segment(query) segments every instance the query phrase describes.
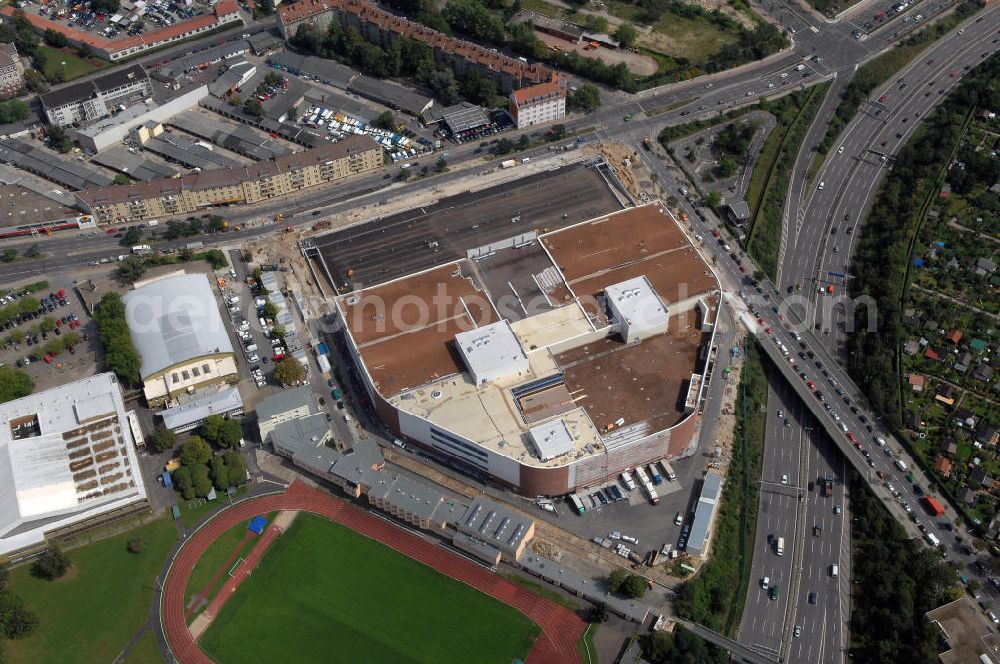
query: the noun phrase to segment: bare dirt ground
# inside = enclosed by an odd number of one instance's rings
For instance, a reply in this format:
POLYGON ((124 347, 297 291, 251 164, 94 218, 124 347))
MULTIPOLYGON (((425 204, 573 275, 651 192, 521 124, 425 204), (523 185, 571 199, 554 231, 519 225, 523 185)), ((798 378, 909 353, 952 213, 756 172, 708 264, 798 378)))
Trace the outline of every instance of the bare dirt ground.
POLYGON ((564 52, 573 51, 581 55, 598 59, 610 65, 614 65, 624 62, 632 73, 639 76, 647 76, 656 72, 658 68, 657 62, 651 57, 624 50, 613 50, 606 48, 588 49, 582 44, 576 44, 536 30, 535 35, 548 46, 555 47, 564 52))

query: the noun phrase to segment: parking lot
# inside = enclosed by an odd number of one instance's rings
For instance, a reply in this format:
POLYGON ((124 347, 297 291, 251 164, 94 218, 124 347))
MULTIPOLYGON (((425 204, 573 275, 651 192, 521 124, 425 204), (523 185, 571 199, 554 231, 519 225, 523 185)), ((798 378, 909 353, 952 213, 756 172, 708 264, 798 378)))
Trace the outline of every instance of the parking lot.
POLYGON ((77 296, 69 279, 17 285, 3 294, 0 304, 0 324, 3 328, 3 345, 0 351, 0 363, 20 369, 29 375, 35 383, 37 390, 45 389, 90 375, 96 370, 96 357, 95 330, 77 296))
POLYGON ((43 5, 30 0, 21 0, 16 4, 19 8, 74 30, 87 32, 107 39, 124 38, 158 30, 190 19, 210 11, 209 4, 198 2, 186 7, 182 3, 164 0, 151 0, 145 7, 137 6, 132 10, 122 8, 111 14, 91 7, 91 2, 73 2, 69 0, 51 0, 43 5))

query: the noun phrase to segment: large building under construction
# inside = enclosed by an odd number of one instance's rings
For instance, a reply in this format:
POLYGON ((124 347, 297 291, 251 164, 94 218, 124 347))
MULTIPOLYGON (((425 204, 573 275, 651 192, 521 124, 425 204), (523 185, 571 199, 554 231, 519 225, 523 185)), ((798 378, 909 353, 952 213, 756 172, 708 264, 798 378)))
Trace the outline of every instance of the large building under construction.
POLYGON ((336 298, 350 351, 378 414, 395 433, 467 472, 498 481, 524 495, 556 495, 608 481, 629 467, 677 455, 693 443, 721 294, 716 277, 672 216, 657 203, 617 212, 551 232, 532 231, 468 251, 467 257, 336 298))

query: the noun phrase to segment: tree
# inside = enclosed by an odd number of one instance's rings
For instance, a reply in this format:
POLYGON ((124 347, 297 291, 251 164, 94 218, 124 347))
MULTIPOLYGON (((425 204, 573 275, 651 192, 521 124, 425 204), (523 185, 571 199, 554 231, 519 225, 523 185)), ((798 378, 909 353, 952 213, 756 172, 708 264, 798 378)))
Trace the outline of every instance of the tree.
POLYGON ((284 326, 279 324, 280 325, 275 325, 272 329, 272 337, 282 340, 286 337, 286 330, 284 326))
POLYGON ((304 368, 300 362, 296 359, 291 357, 286 357, 275 364, 274 373, 274 379, 283 385, 291 385, 296 384, 304 380, 306 373, 304 368))
POLYGON ((196 496, 204 498, 212 491, 213 485, 209 475, 209 469, 207 465, 198 465, 192 467, 191 474, 194 493, 196 496))
POLYGON ((227 99, 227 103, 230 105, 239 107, 243 104, 243 100, 240 96, 235 94, 231 94, 227 99))
POLYGON ((605 602, 599 602, 594 608, 591 614, 591 618, 590 622, 599 624, 607 621, 609 617, 609 610, 605 602))
POLYGON ((31 394, 35 386, 34 382, 28 374, 9 366, 0 366, 0 403, 6 402, 26 396, 31 394))
POLYGON ((62 339, 58 338, 49 339, 45 345, 45 350, 48 355, 57 355, 65 349, 65 345, 62 339))
POLYGON ((156 427, 150 438, 150 443, 156 452, 163 452, 174 448, 177 440, 175 433, 164 426, 160 425, 156 427))
POLYGON ((188 466, 197 466, 207 464, 212 456, 212 450, 208 443, 199 436, 193 436, 182 446, 180 454, 180 459, 183 465, 188 466))
POLYGON ((51 28, 49 28, 44 31, 43 38, 46 44, 56 48, 62 48, 68 46, 68 39, 64 33, 51 28))
POLYGON ((30 570, 32 575, 39 579, 52 580, 62 577, 66 572, 70 565, 70 561, 62 551, 56 546, 52 545, 41 554, 32 565, 30 570))
POLYGON ((497 144, 496 151, 496 155, 502 155, 510 153, 514 148, 514 144, 510 139, 506 138, 500 138, 497 144))
POLYGON ((628 572, 620 568, 616 568, 609 576, 608 583, 608 588, 610 592, 615 593, 619 592, 629 575, 628 572))
POLYGON ((560 123, 552 126, 551 132, 552 140, 562 140, 566 135, 566 126, 560 123))
POLYGON ((40 623, 36 614, 23 606, 20 599, 10 594, 10 591, 4 591, 3 596, 4 609, 3 630, 4 635, 10 639, 21 639, 31 635, 40 623))
POLYGON ((708 195, 706 201, 708 205, 714 208, 719 206, 722 202, 722 198, 718 191, 711 191, 708 195))
POLYGON ((609 30, 609 24, 607 18, 598 14, 591 13, 586 15, 585 26, 589 32, 600 33, 607 33, 609 30))
POLYGON ((84 42, 82 42, 77 46, 76 51, 77 55, 82 59, 88 59, 94 57, 93 49, 90 45, 84 42))
POLYGON ((131 553, 140 553, 147 548, 148 544, 143 538, 139 537, 135 537, 130 539, 127 544, 127 551, 131 553))
POLYGON ((24 252, 24 257, 31 259, 37 258, 41 256, 41 252, 39 246, 36 244, 31 244, 24 252))
POLYGON ((127 229, 119 243, 122 246, 130 247, 136 245, 142 238, 142 230, 135 226, 134 226, 127 229))
POLYGON ((243 105, 243 111, 248 115, 258 118, 263 117, 264 111, 260 102, 255 98, 248 98, 243 105))
POLYGON ((626 597, 634 599, 643 597, 648 586, 646 579, 638 575, 629 575, 622 586, 621 591, 626 597))
POLYGON ((529 138, 527 134, 523 134, 518 138, 517 145, 517 150, 522 151, 528 148, 530 144, 529 138))
POLYGON ((435 170, 437 173, 441 173, 447 170, 448 165, 447 160, 443 157, 439 157, 435 164, 435 170))
POLYGON ((374 127, 391 131, 395 131, 398 125, 395 116, 392 112, 387 110, 382 113, 369 123, 370 125, 374 127))
POLYGON ((19 99, 14 99, 9 101, 0 103, 0 124, 9 124, 21 121, 28 117, 30 110, 27 104, 23 101, 19 99))
POLYGON ((45 82, 42 73, 34 69, 29 69, 24 72, 25 85, 29 91, 41 94, 47 92, 49 88, 48 84, 45 82))
POLYGON ((211 459, 210 466, 210 475, 215 488, 220 491, 226 490, 230 485, 228 470, 223 456, 216 456, 211 459))
POLYGON ((73 148, 73 140, 68 136, 63 128, 55 125, 46 125, 46 132, 52 147, 61 153, 69 153, 73 148))
POLYGON ((129 285, 142 278, 146 270, 146 266, 144 260, 139 256, 133 255, 128 257, 121 262, 116 270, 116 277, 121 284, 125 285, 129 285))
POLYGON ((67 349, 75 347, 81 340, 81 334, 71 330, 62 334, 62 339, 64 344, 67 349))
POLYGON ((246 482, 247 471, 244 459, 240 453, 234 450, 228 450, 224 456, 226 464, 228 469, 230 485, 238 485, 246 482))
POLYGON ((632 47, 635 43, 638 37, 638 32, 632 23, 626 21, 621 23, 615 31, 614 34, 614 38, 620 42, 621 46, 628 47, 632 47))
POLYGON ((212 415, 207 417, 200 428, 199 432, 202 438, 211 444, 219 447, 230 448, 236 446, 243 436, 242 427, 238 421, 231 419, 227 419, 219 415, 212 415))
POLYGON ((0 260, 4 263, 10 263, 17 259, 18 254, 17 250, 12 248, 8 248, 3 250, 0 254, 0 260))
POLYGON ((183 498, 187 500, 194 498, 194 492, 192 476, 190 467, 183 466, 172 472, 172 482, 176 490, 181 493, 183 498))
POLYGON ((271 302, 267 302, 263 308, 263 317, 266 319, 273 320, 278 314, 278 309, 276 305, 271 302))
POLYGON ((120 0, 91 0, 91 7, 92 11, 109 15, 116 13, 120 7, 120 0))

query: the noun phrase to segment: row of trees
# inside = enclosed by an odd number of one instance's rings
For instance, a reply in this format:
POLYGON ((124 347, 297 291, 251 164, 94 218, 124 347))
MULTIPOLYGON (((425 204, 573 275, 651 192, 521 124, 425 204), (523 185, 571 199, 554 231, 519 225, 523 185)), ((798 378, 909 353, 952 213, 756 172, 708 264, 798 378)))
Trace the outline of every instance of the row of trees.
MULTIPOLYGON (((926 129, 909 142, 898 154, 892 169, 884 182, 859 236, 858 246, 851 264, 851 296, 868 296, 874 299, 877 309, 877 326, 875 330, 860 329, 847 337, 849 371, 877 410, 883 413, 892 428, 900 428, 902 421, 898 352, 904 337, 902 311, 908 280, 908 268, 911 251, 910 241, 923 221, 929 201, 938 193, 953 152, 963 135, 967 117, 977 108, 995 108, 1000 106, 1000 94, 991 83, 1000 78, 1000 61, 992 57, 970 74, 933 115, 925 119, 926 129)), ((860 319, 868 312, 855 310, 855 319, 860 319)))
POLYGON ((206 219, 200 219, 196 217, 189 217, 185 220, 172 220, 167 222, 164 232, 164 238, 169 239, 177 239, 185 237, 197 236, 203 233, 215 233, 224 231, 226 228, 225 221, 221 216, 213 215, 206 219))
POLYGON ((121 383, 127 387, 135 387, 141 384, 140 371, 140 359, 131 339, 125 313, 125 306, 119 293, 114 292, 106 293, 95 307, 93 317, 96 323, 99 337, 104 347, 104 366, 115 373, 121 383))
POLYGON ((924 617, 927 611, 959 598, 962 592, 957 586, 957 571, 943 560, 939 551, 928 547, 918 540, 911 539, 864 483, 854 475, 852 486, 851 528, 854 551, 852 557, 852 602, 850 655, 854 661, 869 664, 894 664, 900 661, 916 664, 931 664, 938 661, 939 629, 924 617))

